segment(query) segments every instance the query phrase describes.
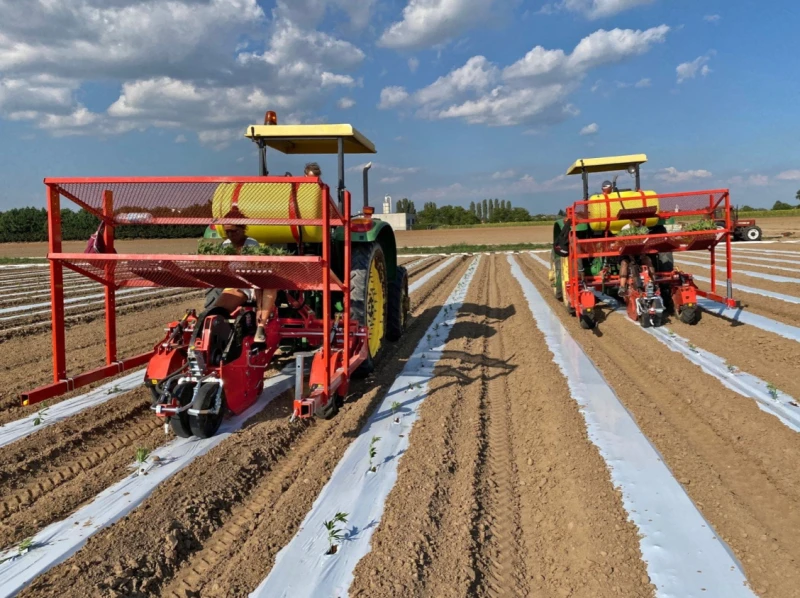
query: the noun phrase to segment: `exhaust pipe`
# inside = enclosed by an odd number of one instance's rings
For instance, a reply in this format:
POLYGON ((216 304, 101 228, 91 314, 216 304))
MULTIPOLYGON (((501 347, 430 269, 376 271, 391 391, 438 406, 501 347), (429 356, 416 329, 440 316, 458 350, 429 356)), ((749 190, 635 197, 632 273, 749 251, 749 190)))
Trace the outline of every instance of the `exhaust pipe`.
POLYGON ((368 194, 368 171, 372 166, 372 162, 368 162, 363 168, 363 207, 369 207, 368 194))

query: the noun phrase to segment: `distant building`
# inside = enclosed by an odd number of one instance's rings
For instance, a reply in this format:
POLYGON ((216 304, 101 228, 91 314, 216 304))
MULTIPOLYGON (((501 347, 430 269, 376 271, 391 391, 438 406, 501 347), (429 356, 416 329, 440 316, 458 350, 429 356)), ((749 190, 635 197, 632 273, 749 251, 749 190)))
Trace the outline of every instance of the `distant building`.
POLYGON ((391 225, 393 229, 397 231, 402 230, 410 230, 416 221, 416 216, 414 215, 403 213, 393 213, 392 202, 391 196, 386 195, 383 204, 383 214, 375 217, 391 225))

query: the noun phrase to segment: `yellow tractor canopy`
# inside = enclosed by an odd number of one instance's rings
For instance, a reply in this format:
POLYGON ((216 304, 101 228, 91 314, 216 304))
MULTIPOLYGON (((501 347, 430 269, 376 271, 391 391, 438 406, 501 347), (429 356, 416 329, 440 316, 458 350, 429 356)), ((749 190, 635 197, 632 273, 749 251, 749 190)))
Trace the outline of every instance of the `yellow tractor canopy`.
POLYGON ((246 129, 245 136, 253 140, 263 140, 266 146, 286 154, 338 154, 338 138, 343 140, 344 154, 354 154, 377 153, 374 144, 351 125, 347 124, 323 124, 321 125, 251 125, 246 129))
POLYGON ((576 175, 581 174, 585 171, 587 173, 595 173, 625 170, 631 165, 639 165, 646 162, 648 157, 644 154, 629 155, 597 158, 581 159, 577 160, 566 172, 567 175, 576 175))

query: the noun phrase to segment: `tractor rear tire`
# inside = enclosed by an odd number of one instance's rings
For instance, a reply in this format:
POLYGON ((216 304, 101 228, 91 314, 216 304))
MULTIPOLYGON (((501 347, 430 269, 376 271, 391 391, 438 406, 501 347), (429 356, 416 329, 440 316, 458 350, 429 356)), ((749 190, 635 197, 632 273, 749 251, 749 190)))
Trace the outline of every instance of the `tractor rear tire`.
POLYGON ((553 278, 551 282, 556 300, 563 301, 563 292, 561 282, 561 257, 553 253, 551 257, 551 273, 553 278))
POLYGON ((762 237, 762 233, 761 229, 757 226, 752 226, 747 228, 744 232, 744 236, 745 240, 753 242, 754 241, 759 241, 762 237))
MULTIPOLYGON (((188 438, 192 436, 192 432, 190 424, 190 415, 185 411, 170 417, 170 426, 175 435, 181 438, 188 438)), ((185 384, 182 388, 178 398, 179 403, 181 407, 185 406, 191 401, 193 394, 193 386, 189 384, 185 384)))
MULTIPOLYGON (((192 433, 197 437, 205 439, 214 436, 218 430, 224 418, 226 409, 224 391, 223 389, 222 402, 219 413, 193 416, 189 416, 190 425, 192 433)), ((199 388, 196 404, 198 409, 203 410, 211 409, 214 407, 218 386, 217 384, 206 383, 199 388)))
POLYGON ((683 307, 679 312, 678 316, 681 322, 691 325, 695 325, 700 321, 701 317, 701 311, 696 305, 691 307, 683 307))
POLYGON ((388 309, 387 297, 388 293, 387 272, 384 254, 379 244, 374 242, 354 244, 352 248, 352 262, 350 283, 351 295, 351 317, 361 325, 370 325, 367 341, 367 359, 352 373, 355 378, 363 378, 373 372, 382 351, 385 337, 388 309))
POLYGON ((388 313, 386 335, 387 340, 394 342, 399 340, 404 333, 407 325, 410 309, 410 300, 408 292, 408 276, 406 268, 398 265, 396 268, 396 275, 389 285, 388 308, 388 313))

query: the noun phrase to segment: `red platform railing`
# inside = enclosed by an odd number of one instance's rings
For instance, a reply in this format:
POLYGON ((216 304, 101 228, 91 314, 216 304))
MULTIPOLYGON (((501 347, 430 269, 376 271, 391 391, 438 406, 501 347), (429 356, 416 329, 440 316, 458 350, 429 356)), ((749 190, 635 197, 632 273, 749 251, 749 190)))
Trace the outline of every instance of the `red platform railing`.
MULTIPOLYGON (((630 256, 665 252, 708 251, 710 258, 710 292, 697 290, 698 294, 731 307, 739 306, 733 298, 731 241, 732 237, 732 210, 729 190, 725 189, 666 194, 648 194, 644 192, 632 197, 618 197, 615 193, 590 201, 579 201, 567 208, 565 220, 571 226, 569 238, 570 295, 574 306, 578 304, 580 282, 571 275, 580 271, 579 261, 588 258, 630 256), (665 220, 682 218, 724 220, 724 226, 710 230, 680 231, 623 236, 611 234, 612 224, 620 219, 612 214, 611 206, 621 200, 631 213, 651 208, 650 218, 665 220), (726 296, 717 293, 716 256, 716 247, 721 243, 725 243, 726 279, 726 296), (592 225, 602 224, 603 235, 580 238, 576 227, 581 224, 592 225), (601 217, 592 217, 591 212, 604 202, 606 206, 605 215, 601 217), (725 218, 716 217, 721 209, 725 218), (652 207, 657 200, 658 206, 653 212, 652 207)), ((602 285, 609 286, 607 279, 600 281, 584 276, 582 282, 591 287, 602 285)))
MULTIPOLYGON (((342 213, 332 199, 328 186, 315 177, 113 177, 109 178, 45 178, 47 198, 52 315, 53 382, 22 394, 23 406, 37 403, 145 364, 152 355, 152 351, 122 359, 118 359, 115 291, 123 287, 247 288, 275 288, 283 290, 317 290, 323 292, 323 329, 330 330, 332 324, 330 310, 332 291, 344 292, 344 330, 350 330, 350 286, 343 283, 331 269, 331 229, 335 226, 345 226, 345 282, 350 279, 350 193, 345 191, 342 213), (115 227, 133 225, 268 225, 300 227, 318 226, 323 228, 321 256, 243 256, 140 254, 117 254, 115 248, 115 227), (72 376, 67 374, 66 360, 64 292, 64 267, 104 285, 105 336, 106 340, 105 366, 72 376), (105 253, 63 253, 60 203, 62 196, 104 221, 105 253), (322 196, 321 217, 304 218, 291 208, 287 217, 248 217, 247 212, 258 213, 269 207, 292 201, 299 184, 319 184, 322 196), (214 217, 212 209, 216 191, 221 184, 248 185, 249 208, 239 208, 239 217, 214 217), (283 198, 281 190, 288 190, 290 194, 283 198), (145 215, 134 219, 131 214, 145 215)), ((324 334, 322 342, 328 389, 331 378, 329 367, 331 351, 330 335, 324 334)), ((345 359, 344 378, 349 377, 350 363, 345 359)), ((350 338, 345 334, 345 356, 350 345, 350 338)))

